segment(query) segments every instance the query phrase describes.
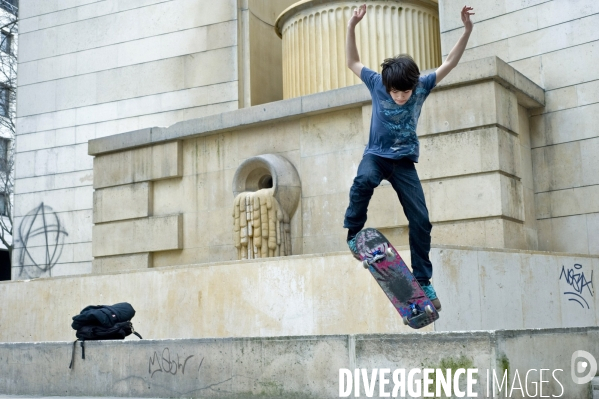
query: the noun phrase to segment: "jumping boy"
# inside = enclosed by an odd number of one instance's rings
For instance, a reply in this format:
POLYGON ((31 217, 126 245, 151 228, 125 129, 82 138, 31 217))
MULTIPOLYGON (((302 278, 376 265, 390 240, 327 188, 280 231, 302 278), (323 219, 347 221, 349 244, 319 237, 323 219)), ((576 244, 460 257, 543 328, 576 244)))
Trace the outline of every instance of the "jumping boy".
POLYGON ((355 40, 355 28, 367 12, 364 4, 354 11, 347 28, 346 54, 347 66, 366 84, 372 95, 372 115, 369 139, 350 192, 350 201, 345 215, 344 228, 348 229, 347 241, 352 254, 358 259, 355 241, 355 236, 363 227, 367 218, 367 208, 374 190, 384 178, 388 180, 396 191, 409 223, 409 240, 413 273, 425 292, 437 310, 441 310, 441 304, 430 281, 432 274, 432 265, 429 258, 432 226, 430 222, 423 191, 414 163, 418 162, 419 152, 419 144, 416 129, 422 105, 432 89, 457 65, 463 53, 473 28, 470 18, 473 8, 464 6, 461 12, 461 17, 465 31, 440 67, 434 72, 425 76, 420 76, 419 68, 409 55, 401 55, 385 60, 382 65, 382 73, 378 74, 361 63, 355 40))

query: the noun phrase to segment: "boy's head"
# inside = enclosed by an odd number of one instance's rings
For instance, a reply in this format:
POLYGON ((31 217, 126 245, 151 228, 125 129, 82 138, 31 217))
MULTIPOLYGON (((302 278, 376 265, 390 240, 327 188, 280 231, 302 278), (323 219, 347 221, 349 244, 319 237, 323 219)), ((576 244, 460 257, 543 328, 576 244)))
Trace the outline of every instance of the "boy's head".
POLYGON ((382 65, 382 81, 387 91, 392 97, 397 104, 402 105, 409 99, 415 86, 417 85, 420 74, 419 68, 413 59, 409 55, 401 54, 396 57, 385 59, 382 65))

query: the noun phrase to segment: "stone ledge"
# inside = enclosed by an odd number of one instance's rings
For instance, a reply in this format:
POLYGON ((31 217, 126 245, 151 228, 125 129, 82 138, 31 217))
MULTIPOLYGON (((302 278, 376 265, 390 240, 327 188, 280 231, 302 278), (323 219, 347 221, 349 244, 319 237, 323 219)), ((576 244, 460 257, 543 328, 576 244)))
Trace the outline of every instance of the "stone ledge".
POLYGON ((340 369, 366 368, 369 372, 375 369, 404 370, 440 367, 444 362, 464 359, 469 364, 462 367, 478 369, 478 382, 473 386, 479 397, 484 396, 489 368, 501 376, 501 364, 509 361, 509 368, 523 374, 530 369, 562 370, 557 375, 560 387, 550 383, 545 386, 545 394, 573 398, 584 398, 590 386, 574 384, 570 376, 570 358, 575 351, 582 350, 597 354, 599 327, 537 330, 498 330, 466 332, 350 335, 346 334, 263 338, 257 337, 190 339, 103 341, 86 341, 86 358, 82 359, 80 345, 75 346, 73 368, 68 368, 73 348, 73 342, 0 343, 0 359, 11 359, 0 363, 0 389, 4 394, 28 395, 111 396, 218 398, 339 398, 340 369), (549 352, 538 348, 553 348, 549 352), (56 367, 48 367, 49 360, 56 367))
MULTIPOLYGON (((281 120, 295 119, 308 115, 334 111, 361 106, 371 102, 370 94, 363 84, 348 87, 291 99, 278 101, 200 118, 179 122, 169 127, 152 127, 91 140, 88 143, 88 154, 93 156, 169 141, 185 139, 271 123, 281 120)), ((459 64, 434 90, 444 90, 452 87, 471 84, 482 81, 493 80, 516 93, 519 103, 528 108, 536 108, 544 105, 544 90, 496 56, 459 64)), ((422 71, 423 75, 434 71, 422 71)))

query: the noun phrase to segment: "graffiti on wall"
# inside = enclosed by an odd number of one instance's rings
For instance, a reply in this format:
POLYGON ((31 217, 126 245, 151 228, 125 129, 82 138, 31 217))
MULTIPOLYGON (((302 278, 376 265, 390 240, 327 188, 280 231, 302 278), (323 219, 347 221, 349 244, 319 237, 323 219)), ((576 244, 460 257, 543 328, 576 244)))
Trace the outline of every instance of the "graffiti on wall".
MULTIPOLYGON (((168 347, 163 349, 163 350, 160 356, 156 350, 151 358, 150 356, 149 363, 148 372, 152 378, 156 372, 165 373, 173 375, 180 373, 184 376, 188 361, 194 357, 194 355, 189 355, 184 358, 180 358, 179 354, 176 354, 176 358, 171 356, 170 350, 168 347)), ((201 368, 203 362, 203 358, 201 358, 198 369, 198 373, 201 368)))
POLYGON ((593 281, 593 270, 591 270, 590 276, 585 275, 582 264, 573 264, 575 266, 566 268, 563 264, 560 275, 559 280, 564 280, 567 285, 566 291, 564 291, 564 295, 569 299, 567 300, 578 303, 583 309, 590 309, 589 301, 591 301, 594 296, 593 281))
POLYGON ((51 271, 58 261, 62 253, 65 238, 68 234, 61 222, 60 218, 54 210, 42 202, 41 204, 26 214, 19 225, 17 232, 17 240, 19 243, 19 250, 17 263, 20 268, 19 277, 24 276, 31 278, 35 278, 45 275, 51 275, 51 271))

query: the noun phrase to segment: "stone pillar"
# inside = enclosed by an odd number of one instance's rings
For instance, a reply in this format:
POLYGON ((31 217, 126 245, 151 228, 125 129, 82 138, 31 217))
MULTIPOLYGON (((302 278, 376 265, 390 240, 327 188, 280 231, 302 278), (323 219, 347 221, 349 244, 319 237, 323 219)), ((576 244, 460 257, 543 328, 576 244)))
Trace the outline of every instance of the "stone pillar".
POLYGON ((372 0, 368 1, 328 0, 303 0, 286 9, 278 18, 275 25, 276 32, 283 40, 283 98, 291 98, 348 86, 360 83, 359 79, 346 67, 345 54, 345 41, 347 24, 354 9, 365 2, 367 6, 367 14, 356 29, 356 39, 362 63, 374 70, 380 70, 380 65, 384 59, 402 53, 410 54, 422 70, 438 67, 441 63, 440 36, 437 4, 429 0, 372 0))

